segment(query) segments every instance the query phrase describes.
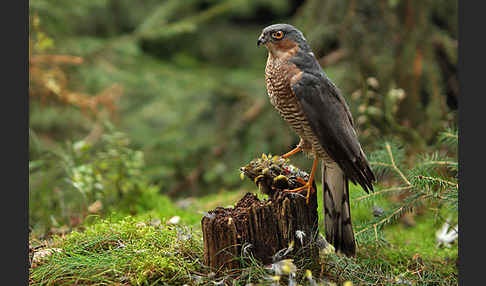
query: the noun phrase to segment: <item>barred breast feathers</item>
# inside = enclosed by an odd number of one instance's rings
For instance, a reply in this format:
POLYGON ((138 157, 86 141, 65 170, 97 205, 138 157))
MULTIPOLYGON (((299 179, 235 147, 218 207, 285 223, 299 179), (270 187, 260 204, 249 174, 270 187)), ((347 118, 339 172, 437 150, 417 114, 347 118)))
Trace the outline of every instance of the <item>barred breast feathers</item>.
MULTIPOLYGON (((300 80, 304 72, 298 68, 295 64, 287 60, 287 56, 284 57, 281 53, 279 58, 269 53, 266 69, 266 77, 267 89, 270 101, 280 114, 288 123, 301 139, 305 141, 307 148, 303 148, 305 153, 310 153, 328 162, 332 161, 325 151, 322 147, 318 139, 314 134, 300 105, 298 100, 292 92, 291 85, 300 80)), ((287 53, 288 57, 294 55, 287 53)))

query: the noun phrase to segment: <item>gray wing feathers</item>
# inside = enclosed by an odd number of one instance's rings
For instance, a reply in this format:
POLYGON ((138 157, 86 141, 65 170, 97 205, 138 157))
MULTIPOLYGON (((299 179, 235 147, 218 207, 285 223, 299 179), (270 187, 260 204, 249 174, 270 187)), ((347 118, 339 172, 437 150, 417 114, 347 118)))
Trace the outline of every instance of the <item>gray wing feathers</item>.
POLYGON ((298 99, 306 117, 313 131, 328 154, 340 167, 348 178, 354 183, 360 184, 366 192, 373 189, 372 183, 376 180, 363 151, 356 135, 351 114, 347 105, 332 82, 324 75, 318 76, 304 72, 300 80, 291 86, 292 90, 298 99))

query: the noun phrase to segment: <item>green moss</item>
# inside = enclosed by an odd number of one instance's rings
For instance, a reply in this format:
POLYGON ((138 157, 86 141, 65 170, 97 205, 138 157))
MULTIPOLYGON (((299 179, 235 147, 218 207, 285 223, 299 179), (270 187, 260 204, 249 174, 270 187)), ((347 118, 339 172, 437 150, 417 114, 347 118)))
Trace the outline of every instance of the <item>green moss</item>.
POLYGON ((146 285, 162 281, 172 285, 181 284, 188 279, 189 273, 199 268, 200 242, 189 229, 182 227, 162 226, 153 226, 148 222, 138 222, 132 218, 128 217, 117 221, 109 220, 100 220, 82 232, 73 232, 64 238, 56 237, 51 247, 59 248, 64 251, 51 255, 46 262, 35 268, 31 269, 31 277, 32 285, 71 285, 75 283, 81 284, 110 285, 118 283, 129 283, 133 285, 146 285))

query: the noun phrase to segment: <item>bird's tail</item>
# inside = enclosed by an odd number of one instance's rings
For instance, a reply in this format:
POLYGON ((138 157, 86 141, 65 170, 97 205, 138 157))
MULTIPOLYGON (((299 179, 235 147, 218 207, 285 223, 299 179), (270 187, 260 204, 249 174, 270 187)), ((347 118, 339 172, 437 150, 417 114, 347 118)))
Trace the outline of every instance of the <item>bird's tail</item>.
POLYGON ((344 173, 338 165, 337 163, 327 164, 322 161, 323 195, 324 217, 326 240, 334 246, 336 252, 345 254, 347 256, 354 256, 356 252, 356 244, 354 234, 352 227, 350 209, 349 197, 348 180, 344 173))

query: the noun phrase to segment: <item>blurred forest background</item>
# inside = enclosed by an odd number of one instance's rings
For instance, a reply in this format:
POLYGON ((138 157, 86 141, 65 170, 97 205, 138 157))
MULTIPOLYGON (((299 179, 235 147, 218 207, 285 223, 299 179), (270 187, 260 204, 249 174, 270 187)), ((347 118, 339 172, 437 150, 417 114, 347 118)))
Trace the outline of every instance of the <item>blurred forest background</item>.
MULTIPOLYGON (((250 182, 240 180, 238 168, 263 153, 281 154, 298 144, 298 139, 269 103, 265 88, 264 73, 267 51, 256 46, 257 37, 266 25, 283 22, 290 23, 302 30, 326 73, 341 90, 351 109, 359 130, 360 139, 366 154, 378 149, 382 139, 387 138, 406 147, 406 162, 411 163, 419 153, 435 151, 439 132, 456 125, 459 91, 457 75, 457 1, 419 0, 326 0, 287 1, 273 0, 146 0, 140 1, 118 0, 31 0, 29 21, 29 174, 29 214, 31 230, 41 236, 77 226, 90 214, 116 212, 134 214, 154 208, 154 197, 162 195, 183 203, 183 198, 204 196, 237 189, 255 190, 250 182)), ((292 162, 305 170, 310 168, 312 162, 303 156, 297 156, 292 162)))

